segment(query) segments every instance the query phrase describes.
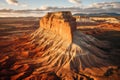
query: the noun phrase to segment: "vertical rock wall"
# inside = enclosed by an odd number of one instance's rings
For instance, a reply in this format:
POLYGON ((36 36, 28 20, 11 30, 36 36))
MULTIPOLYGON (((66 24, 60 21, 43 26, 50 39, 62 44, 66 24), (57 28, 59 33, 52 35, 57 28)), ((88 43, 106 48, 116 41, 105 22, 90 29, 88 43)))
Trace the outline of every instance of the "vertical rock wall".
POLYGON ((67 11, 63 11, 61 12, 53 12, 49 13, 42 18, 41 17, 40 23, 40 27, 44 27, 43 28, 53 31, 56 35, 56 33, 60 35, 60 36, 66 40, 69 40, 67 41, 72 42, 72 34, 74 30, 75 32, 76 28, 76 21, 74 17, 73 18, 71 12, 67 11))

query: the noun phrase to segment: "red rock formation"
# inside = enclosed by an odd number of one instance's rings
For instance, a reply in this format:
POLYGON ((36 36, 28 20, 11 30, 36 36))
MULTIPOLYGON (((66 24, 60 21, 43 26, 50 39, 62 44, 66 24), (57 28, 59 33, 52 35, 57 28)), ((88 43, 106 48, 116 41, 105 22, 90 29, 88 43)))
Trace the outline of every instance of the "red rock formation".
MULTIPOLYGON (((116 60, 112 54, 111 56, 110 50, 108 54, 107 52, 109 48, 110 49, 108 44, 102 42, 91 36, 86 35, 82 33, 78 30, 74 30, 76 29, 76 23, 70 12, 58 12, 56 13, 49 13, 44 17, 41 20, 40 28, 27 37, 22 38, 17 41, 13 41, 10 45, 6 44, 5 47, 1 48, 0 61, 0 80, 10 80, 8 79, 16 80, 14 79, 21 80, 60 80, 58 79, 65 80, 107 80, 105 79, 111 80, 114 75, 115 73, 116 75, 116 80, 119 80, 118 73, 119 68, 113 66, 112 60, 115 64, 116 60)), ((119 55, 116 54, 118 57, 119 59, 119 55)))
POLYGON ((59 12, 49 13, 43 17, 40 21, 40 27, 42 27, 46 29, 49 29, 53 31, 61 36, 65 39, 71 42, 72 42, 72 33, 75 29, 76 31, 76 21, 74 17, 73 18, 71 12, 67 11, 62 11, 64 12, 59 12))

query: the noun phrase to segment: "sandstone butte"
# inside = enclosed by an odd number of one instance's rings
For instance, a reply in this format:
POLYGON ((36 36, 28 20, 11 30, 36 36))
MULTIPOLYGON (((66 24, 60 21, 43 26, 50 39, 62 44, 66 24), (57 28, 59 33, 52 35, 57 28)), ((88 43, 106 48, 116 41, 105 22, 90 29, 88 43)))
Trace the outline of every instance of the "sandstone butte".
POLYGON ((82 33, 78 30, 76 30, 76 24, 75 20, 72 16, 72 14, 68 11, 64 11, 62 12, 53 12, 49 13, 42 18, 40 20, 40 27, 34 32, 22 38, 15 40, 9 44, 4 47, 1 48, 0 61, 0 79, 3 80, 55 80, 119 80, 120 78, 120 71, 118 66, 120 66, 119 57, 119 53, 113 52, 111 47, 109 47, 109 44, 105 42, 99 40, 89 35, 84 34, 82 33))
POLYGON ((43 17, 40 21, 40 27, 42 27, 46 29, 52 30, 55 34, 59 34, 61 36, 65 39, 69 41, 70 42, 72 42, 72 32, 76 30, 76 19, 73 17, 72 16, 71 12, 67 11, 63 11, 65 12, 57 12, 53 13, 55 12, 51 13, 53 12, 49 13, 43 17))

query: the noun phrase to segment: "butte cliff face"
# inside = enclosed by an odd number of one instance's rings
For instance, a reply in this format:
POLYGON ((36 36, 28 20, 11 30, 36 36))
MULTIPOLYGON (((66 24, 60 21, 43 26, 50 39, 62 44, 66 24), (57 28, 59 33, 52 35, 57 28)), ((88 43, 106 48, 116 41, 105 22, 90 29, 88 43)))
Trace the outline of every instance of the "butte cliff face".
POLYGON ((70 42, 72 42, 72 32, 76 30, 76 19, 72 17, 72 16, 71 12, 65 11, 63 12, 58 12, 54 13, 53 11, 53 13, 49 13, 43 17, 40 21, 40 27, 42 27, 48 30, 52 30, 54 33, 59 35, 70 42))
MULTIPOLYGON (((40 20, 40 28, 31 34, 26 38, 22 38, 21 40, 14 43, 15 46, 10 46, 9 45, 10 49, 6 49, 6 52, 4 49, 4 53, 10 53, 9 55, 5 54, 5 55, 0 57, 6 57, 0 60, 1 65, 3 69, 0 73, 4 73, 1 79, 10 79, 10 78, 14 80, 16 79, 23 80, 21 79, 27 80, 31 80, 29 79, 36 80, 47 80, 48 77, 49 79, 50 80, 60 80, 58 79, 65 80, 94 80, 92 79, 101 80, 110 79, 112 78, 108 76, 115 76, 111 74, 111 72, 109 75, 109 69, 115 70, 113 69, 115 68, 116 69, 111 62, 113 59, 109 58, 111 57, 110 53, 106 52, 109 48, 108 44, 98 40, 91 36, 87 35, 84 34, 77 30, 76 29, 76 23, 70 12, 56 12, 52 13, 49 13, 40 20), (9 61, 13 61, 10 65, 9 61), (9 73, 10 75, 9 76, 5 73, 9 73), (6 68, 4 66, 8 65, 6 68), (8 61, 6 64, 5 61, 8 61), (106 74, 108 75, 106 78, 106 74), (7 57, 4 56, 8 55, 7 56, 7 57)), ((118 76, 117 74, 115 77, 116 79, 117 80, 118 76)))

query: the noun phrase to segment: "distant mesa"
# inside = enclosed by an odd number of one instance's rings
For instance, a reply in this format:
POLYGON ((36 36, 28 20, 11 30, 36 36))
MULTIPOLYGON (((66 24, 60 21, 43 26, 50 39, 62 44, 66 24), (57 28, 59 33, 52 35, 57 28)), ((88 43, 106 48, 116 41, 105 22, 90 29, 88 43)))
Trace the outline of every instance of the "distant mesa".
POLYGON ((52 30, 53 32, 58 34, 64 38, 65 39, 71 42, 72 42, 72 34, 74 30, 75 32, 76 28, 76 20, 72 15, 70 11, 62 11, 60 12, 51 12, 44 16, 40 21, 40 27, 42 27, 46 29, 52 30))
POLYGON ((86 14, 82 14, 78 13, 73 15, 76 19, 77 22, 88 23, 86 22, 93 23, 120 23, 120 22, 119 18, 120 14, 114 13, 98 13, 86 14))

